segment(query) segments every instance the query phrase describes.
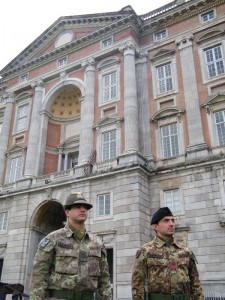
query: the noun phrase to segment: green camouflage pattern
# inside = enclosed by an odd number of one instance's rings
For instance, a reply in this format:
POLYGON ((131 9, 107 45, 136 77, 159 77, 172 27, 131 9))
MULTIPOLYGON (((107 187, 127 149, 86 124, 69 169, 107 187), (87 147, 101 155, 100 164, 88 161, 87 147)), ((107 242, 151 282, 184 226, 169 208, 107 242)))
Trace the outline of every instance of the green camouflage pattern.
POLYGON ((191 300, 203 300, 204 298, 198 272, 196 265, 196 260, 194 255, 189 248, 173 239, 168 243, 157 236, 150 242, 145 244, 141 249, 137 251, 133 268, 132 279, 132 292, 133 300, 145 300, 144 292, 147 285, 149 294, 153 293, 176 294, 191 294, 191 300))
POLYGON ((51 233, 41 241, 34 259, 33 270, 31 275, 30 292, 30 300, 42 300, 46 298, 48 289, 83 291, 89 291, 98 292, 102 298, 102 300, 112 300, 112 294, 109 279, 109 271, 106 250, 100 238, 93 234, 85 233, 83 240, 79 241, 67 224, 64 228, 58 230, 51 233))

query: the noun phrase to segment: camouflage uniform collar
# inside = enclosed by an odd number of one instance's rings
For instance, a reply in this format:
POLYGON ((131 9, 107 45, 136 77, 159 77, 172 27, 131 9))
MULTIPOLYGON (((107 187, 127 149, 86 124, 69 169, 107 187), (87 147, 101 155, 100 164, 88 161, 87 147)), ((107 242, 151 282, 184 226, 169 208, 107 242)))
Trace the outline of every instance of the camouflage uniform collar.
MULTIPOLYGON (((70 236, 76 235, 76 232, 70 228, 68 220, 64 228, 64 229, 66 233, 67 238, 68 237, 72 237, 70 236)), ((85 230, 85 236, 89 236, 87 232, 86 233, 86 228, 85 230)))
POLYGON ((157 248, 161 248, 166 245, 169 246, 173 244, 174 245, 178 247, 178 248, 182 248, 181 247, 174 237, 175 236, 170 237, 172 238, 168 240, 167 241, 162 238, 158 235, 156 235, 153 240, 155 240, 153 241, 157 244, 156 245, 157 248))

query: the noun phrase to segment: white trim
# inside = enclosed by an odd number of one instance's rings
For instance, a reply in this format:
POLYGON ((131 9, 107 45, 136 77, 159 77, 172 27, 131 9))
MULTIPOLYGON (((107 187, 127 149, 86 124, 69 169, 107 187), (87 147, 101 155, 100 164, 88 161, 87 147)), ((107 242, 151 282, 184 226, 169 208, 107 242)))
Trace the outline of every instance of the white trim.
POLYGON ((199 14, 199 19, 200 23, 204 24, 208 22, 210 22, 210 21, 215 19, 217 15, 216 13, 216 9, 214 8, 211 9, 203 13, 199 14), (203 20, 203 16, 205 16, 209 15, 210 12, 213 12, 213 18, 205 20, 203 20))
POLYGON ((14 120, 13 133, 14 134, 20 133, 28 130, 30 117, 31 111, 31 101, 30 96, 28 100, 28 98, 21 101, 17 104, 16 109, 15 116, 14 120), (24 106, 26 105, 28 106, 27 111, 27 116, 26 127, 20 130, 17 129, 18 123, 18 118, 19 108, 23 106, 24 106))
POLYGON ((96 193, 95 196, 95 201, 96 203, 94 213, 94 221, 96 221, 103 220, 103 221, 107 219, 112 219, 113 217, 113 192, 108 190, 101 190, 101 192, 100 193, 96 193), (108 194, 110 195, 110 214, 108 215, 101 215, 103 216, 98 215, 98 196, 101 195, 105 195, 108 194))

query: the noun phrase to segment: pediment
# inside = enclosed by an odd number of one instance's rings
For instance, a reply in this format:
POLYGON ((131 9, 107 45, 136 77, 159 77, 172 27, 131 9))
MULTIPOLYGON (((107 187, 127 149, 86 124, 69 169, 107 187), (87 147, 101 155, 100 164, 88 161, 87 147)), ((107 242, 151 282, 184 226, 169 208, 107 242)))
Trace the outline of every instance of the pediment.
POLYGON ((119 64, 120 63, 120 59, 117 57, 109 57, 111 58, 107 58, 103 60, 99 63, 97 67, 99 68, 97 69, 100 69, 112 66, 113 65, 119 64))
POLYGON ((208 110, 219 109, 219 108, 224 109, 225 107, 225 91, 223 91, 209 97, 202 106, 206 108, 208 110))
POLYGON ((156 122, 157 120, 171 117, 177 115, 179 115, 185 112, 184 110, 176 108, 177 107, 172 107, 174 108, 167 108, 159 110, 152 118, 151 120, 152 122, 156 122))
POLYGON ((75 135, 77 136, 73 136, 66 139, 56 148, 60 149, 66 149, 68 150, 73 149, 79 146, 79 136, 75 135))
POLYGON ((161 49, 155 54, 154 55, 151 60, 153 61, 159 59, 163 58, 161 57, 169 56, 173 56, 175 52, 175 50, 173 49, 161 49))
POLYGON ((14 145, 5 153, 7 154, 11 154, 17 152, 24 152, 26 149, 27 148, 19 145, 14 145))
POLYGON ((33 66, 38 63, 41 63, 52 58, 53 56, 57 56, 61 53, 66 55, 69 49, 78 47, 78 48, 99 38, 103 38, 107 35, 112 33, 112 29, 114 29, 118 26, 122 26, 123 22, 120 21, 135 13, 132 9, 123 9, 117 12, 103 13, 88 15, 84 15, 61 17, 48 28, 29 45, 8 64, 1 70, 1 75, 6 76, 16 70, 24 69, 33 66))
POLYGON ((219 36, 224 35, 225 31, 223 30, 217 29, 213 29, 215 30, 211 30, 207 32, 200 36, 200 37, 197 41, 197 43, 200 43, 212 38, 218 37, 219 36))
POLYGON ((112 123, 122 122, 123 120, 123 118, 117 115, 112 115, 114 116, 106 116, 104 117, 99 121, 95 124, 93 128, 103 127, 109 125, 114 124, 112 123))

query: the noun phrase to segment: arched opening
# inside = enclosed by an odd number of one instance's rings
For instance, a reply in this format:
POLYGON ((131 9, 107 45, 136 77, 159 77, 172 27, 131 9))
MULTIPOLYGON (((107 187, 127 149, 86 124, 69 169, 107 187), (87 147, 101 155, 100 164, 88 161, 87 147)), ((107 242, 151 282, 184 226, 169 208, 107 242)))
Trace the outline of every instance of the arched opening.
POLYGON ((30 238, 29 243, 27 269, 26 275, 25 290, 29 290, 30 275, 32 270, 33 260, 37 250, 38 245, 41 239, 49 233, 63 227, 66 221, 66 216, 62 204, 54 200, 50 200, 42 204, 35 212, 31 222, 30 238))

